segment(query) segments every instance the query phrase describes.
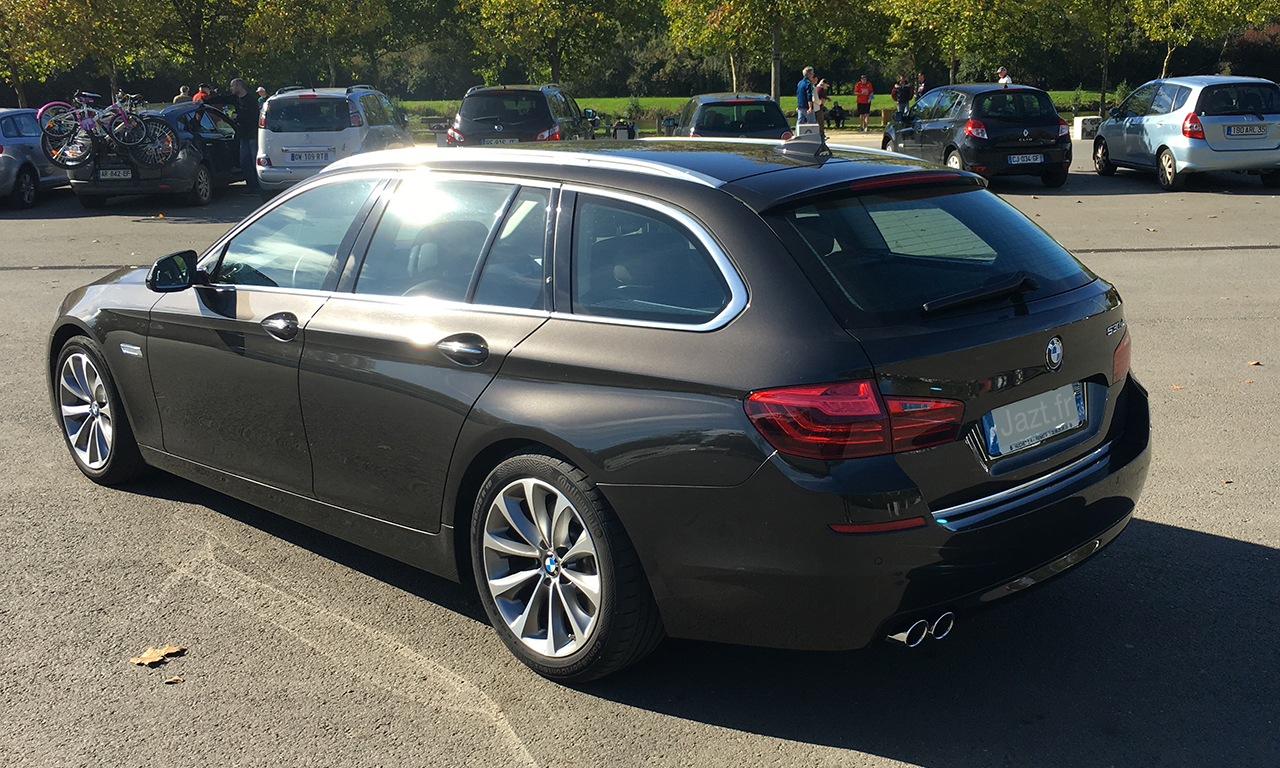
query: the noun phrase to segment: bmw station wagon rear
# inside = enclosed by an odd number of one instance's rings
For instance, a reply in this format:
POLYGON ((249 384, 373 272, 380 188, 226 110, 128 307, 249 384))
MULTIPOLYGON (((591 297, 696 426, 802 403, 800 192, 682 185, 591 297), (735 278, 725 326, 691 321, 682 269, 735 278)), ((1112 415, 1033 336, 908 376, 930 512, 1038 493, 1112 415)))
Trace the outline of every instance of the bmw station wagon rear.
POLYGON ((645 656, 664 635, 794 649, 856 649, 890 637, 911 645, 945 636, 967 609, 1025 590, 1091 557, 1126 528, 1150 461, 1147 394, 1129 372, 1130 339, 1119 294, 972 175, 844 147, 827 156, 813 143, 668 141, 468 152, 421 149, 353 156, 264 207, 204 252, 165 256, 150 272, 123 270, 68 295, 52 333, 49 358, 55 414, 77 466, 98 483, 120 482, 145 461, 444 576, 474 580, 494 629, 513 653, 540 674, 569 683, 608 674, 645 656))

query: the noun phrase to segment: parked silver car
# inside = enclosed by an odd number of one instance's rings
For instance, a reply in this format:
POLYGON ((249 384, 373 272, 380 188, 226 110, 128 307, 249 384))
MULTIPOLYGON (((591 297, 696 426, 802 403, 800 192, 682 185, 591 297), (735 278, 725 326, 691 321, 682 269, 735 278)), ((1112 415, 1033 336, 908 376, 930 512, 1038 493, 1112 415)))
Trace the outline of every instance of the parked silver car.
POLYGON ((53 165, 43 154, 40 144, 41 133, 34 109, 0 109, 0 198, 5 198, 11 206, 23 209, 33 207, 40 191, 66 185, 68 181, 65 171, 53 165))
POLYGON ((1162 189, 1179 190, 1188 174, 1212 171, 1233 171, 1259 174, 1266 187, 1280 187, 1280 90, 1274 82, 1260 78, 1221 76, 1196 76, 1150 81, 1137 89, 1118 107, 1110 110, 1111 117, 1100 125, 1093 152, 1096 173, 1110 177, 1120 167, 1155 170, 1162 189))

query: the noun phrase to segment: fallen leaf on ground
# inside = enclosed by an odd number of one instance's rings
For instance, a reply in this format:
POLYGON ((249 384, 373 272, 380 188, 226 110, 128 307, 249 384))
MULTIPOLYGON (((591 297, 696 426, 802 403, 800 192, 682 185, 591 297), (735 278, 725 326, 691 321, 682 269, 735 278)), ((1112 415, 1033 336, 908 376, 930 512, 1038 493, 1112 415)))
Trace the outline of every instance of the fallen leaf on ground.
POLYGON ((157 218, 165 218, 163 213, 157 215, 157 218))
POLYGON ((1147 228, 1147 231, 1152 232, 1156 232, 1156 229, 1151 228, 1147 228))
POLYGON ((174 676, 162 682, 167 685, 182 683, 184 679, 180 676, 174 676))
POLYGON ((1040 214, 1036 213, 1038 214, 1035 214, 1036 217, 1040 217, 1040 214))
POLYGON ((1250 361, 1249 360, 1248 365, 1253 366, 1260 366, 1262 365, 1260 361, 1254 360, 1255 361, 1250 361))
POLYGON ((167 661, 168 657, 182 655, 187 649, 171 645, 166 645, 161 648, 150 647, 139 656, 128 660, 134 664, 151 667, 167 661))
POLYGON ((1180 390, 1184 389, 1184 387, 1177 385, 1171 385, 1170 389, 1176 390, 1180 390))
POLYGON ((1255 383, 1254 380, 1244 380, 1244 383, 1249 384, 1255 383))
POLYGON ((1230 479, 1223 479, 1222 482, 1224 484, 1231 484, 1234 482, 1230 479))
POLYGON ((1208 218, 1217 218, 1217 216, 1215 215, 1208 215, 1207 219, 1208 218))

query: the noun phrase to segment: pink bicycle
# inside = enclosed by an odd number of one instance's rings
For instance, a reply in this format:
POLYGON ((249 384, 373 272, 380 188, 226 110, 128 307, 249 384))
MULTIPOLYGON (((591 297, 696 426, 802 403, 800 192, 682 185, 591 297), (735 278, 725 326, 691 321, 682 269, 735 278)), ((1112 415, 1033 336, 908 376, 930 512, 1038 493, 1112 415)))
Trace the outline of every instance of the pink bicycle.
POLYGON ((141 99, 137 96, 121 94, 115 102, 103 109, 98 109, 91 106, 94 99, 101 97, 97 94, 77 91, 73 98, 79 106, 63 102, 52 102, 43 106, 36 115, 42 130, 41 145, 46 154, 54 164, 66 168, 78 167, 92 160, 95 150, 95 138, 106 137, 123 149, 141 145, 148 137, 148 126, 145 119, 131 112, 130 108, 141 99))

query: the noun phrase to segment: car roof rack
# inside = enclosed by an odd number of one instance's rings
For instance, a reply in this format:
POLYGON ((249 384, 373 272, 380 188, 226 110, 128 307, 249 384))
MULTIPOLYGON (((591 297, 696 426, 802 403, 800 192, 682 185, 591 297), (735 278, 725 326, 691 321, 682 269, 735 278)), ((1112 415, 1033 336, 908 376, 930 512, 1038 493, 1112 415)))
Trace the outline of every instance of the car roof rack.
POLYGON ((373 85, 363 84, 356 84, 347 87, 346 90, 348 94, 355 90, 376 90, 373 85))
MULTIPOLYGON (((304 86, 298 85, 292 86, 287 86, 279 88, 276 92, 277 95, 295 91, 303 90, 307 90, 309 88, 304 86)), ((314 87, 309 89, 314 90, 314 87)))

